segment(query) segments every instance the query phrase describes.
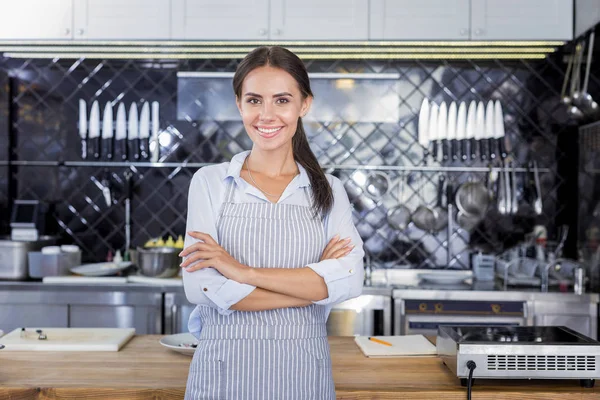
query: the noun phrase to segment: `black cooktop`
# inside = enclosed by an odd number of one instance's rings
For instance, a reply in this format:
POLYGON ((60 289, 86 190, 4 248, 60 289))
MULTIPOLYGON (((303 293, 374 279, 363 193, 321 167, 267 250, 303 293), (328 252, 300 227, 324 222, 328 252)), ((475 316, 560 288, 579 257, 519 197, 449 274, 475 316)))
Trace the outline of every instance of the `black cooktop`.
POLYGON ((587 345, 600 343, 590 338, 580 334, 568 328, 560 326, 537 326, 531 327, 517 326, 446 326, 439 329, 447 332, 457 343, 468 343, 519 344, 585 344, 587 345))

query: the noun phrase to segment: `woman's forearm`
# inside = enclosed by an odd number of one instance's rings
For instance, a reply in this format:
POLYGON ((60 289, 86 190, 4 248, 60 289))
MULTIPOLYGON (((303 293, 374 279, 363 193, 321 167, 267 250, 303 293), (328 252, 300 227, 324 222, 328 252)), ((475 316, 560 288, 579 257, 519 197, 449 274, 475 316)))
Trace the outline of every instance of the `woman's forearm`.
POLYGON ((229 308, 239 311, 261 311, 281 308, 298 307, 305 307, 313 303, 310 301, 301 299, 267 290, 257 287, 247 296, 229 308))
POLYGON ((318 301, 328 297, 328 290, 326 285, 324 279, 310 268, 305 267, 303 268, 248 268, 245 274, 243 283, 249 284, 269 291, 309 301, 318 301))

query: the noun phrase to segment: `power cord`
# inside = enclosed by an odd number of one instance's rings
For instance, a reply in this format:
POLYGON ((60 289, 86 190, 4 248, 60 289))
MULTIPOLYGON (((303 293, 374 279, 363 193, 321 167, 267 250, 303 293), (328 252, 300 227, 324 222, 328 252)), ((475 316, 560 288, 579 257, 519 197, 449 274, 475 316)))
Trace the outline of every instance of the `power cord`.
POLYGON ((467 400, 471 400, 471 394, 473 378, 473 373, 476 367, 476 363, 474 361, 470 360, 469 360, 466 365, 469 370, 469 372, 467 384, 467 400))

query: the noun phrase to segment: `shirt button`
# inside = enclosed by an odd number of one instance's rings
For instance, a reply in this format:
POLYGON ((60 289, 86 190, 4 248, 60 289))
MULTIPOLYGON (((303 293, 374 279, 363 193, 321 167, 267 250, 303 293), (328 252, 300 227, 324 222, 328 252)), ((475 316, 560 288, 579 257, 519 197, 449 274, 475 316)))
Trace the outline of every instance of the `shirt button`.
POLYGON ((351 275, 353 273, 353 269, 350 269, 349 272, 351 275))
POLYGON ((204 290, 205 292, 209 290, 207 288, 203 288, 203 292, 204 290))

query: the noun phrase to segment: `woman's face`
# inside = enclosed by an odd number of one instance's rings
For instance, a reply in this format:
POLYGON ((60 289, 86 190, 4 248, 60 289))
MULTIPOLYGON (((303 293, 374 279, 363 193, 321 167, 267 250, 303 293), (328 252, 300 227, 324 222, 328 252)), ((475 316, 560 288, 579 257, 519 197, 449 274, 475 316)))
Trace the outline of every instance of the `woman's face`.
POLYGON ((241 97, 237 98, 237 104, 246 130, 255 146, 263 150, 274 150, 286 146, 291 146, 291 141, 296 131, 298 118, 307 112, 312 101, 311 97, 303 99, 298 84, 292 76, 282 69, 265 66, 254 69, 243 80, 241 97))

